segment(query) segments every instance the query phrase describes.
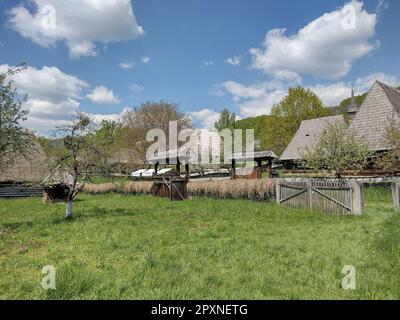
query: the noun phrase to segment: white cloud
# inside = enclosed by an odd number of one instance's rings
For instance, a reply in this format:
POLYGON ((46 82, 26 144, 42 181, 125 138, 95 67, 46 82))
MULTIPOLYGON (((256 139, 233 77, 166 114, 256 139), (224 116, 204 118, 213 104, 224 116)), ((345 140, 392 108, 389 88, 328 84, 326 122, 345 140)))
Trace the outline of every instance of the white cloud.
POLYGON ((226 61, 226 63, 230 64, 234 66, 239 66, 241 61, 241 55, 240 55, 230 58, 229 57, 226 61))
MULTIPOLYGON (((311 90, 321 98, 325 105, 330 106, 337 106, 342 101, 350 97, 352 88, 352 84, 341 81, 336 83, 330 84, 319 84, 312 86, 307 87, 311 90)), ((360 95, 365 93, 369 91, 373 85, 375 81, 380 81, 388 85, 394 86, 398 86, 400 83, 400 79, 394 76, 383 73, 376 73, 363 77, 359 78, 355 81, 353 85, 355 94, 360 95)))
MULTIPOLYGON (((15 86, 20 92, 28 95, 28 99, 24 105, 29 108, 28 120, 24 124, 29 128, 43 132, 50 128, 61 124, 65 119, 70 119, 75 112, 79 109, 82 91, 89 87, 88 83, 74 76, 62 72, 56 67, 50 67, 44 66, 41 70, 33 67, 29 67, 11 77, 15 86)), ((8 66, 1 65, 0 71, 8 70, 8 66)))
POLYGON ((113 91, 104 86, 98 86, 91 92, 93 93, 88 94, 86 97, 94 103, 103 104, 116 104, 120 103, 120 100, 115 95, 113 91))
POLYGON ((194 121, 199 123, 202 128, 209 129, 214 129, 215 123, 219 120, 220 114, 220 113, 215 111, 211 109, 206 108, 197 111, 191 112, 190 111, 189 115, 194 121))
POLYGON ((265 48, 261 49, 255 48, 250 49, 252 57, 252 67, 282 79, 298 79, 300 75, 310 75, 328 78, 338 78, 347 74, 355 61, 365 56, 377 47, 377 41, 373 42, 377 17, 375 13, 367 13, 363 8, 363 3, 356 0, 353 0, 342 8, 325 14, 311 22, 292 36, 286 35, 286 29, 273 29, 267 33, 263 44, 265 48))
POLYGON ((307 87, 312 91, 322 100, 325 105, 330 106, 336 106, 343 100, 351 96, 351 85, 343 82, 339 82, 332 84, 318 84, 313 86, 307 87))
POLYGON ((134 93, 139 93, 143 91, 144 89, 144 87, 137 84, 134 84, 130 86, 130 90, 134 93))
POLYGON ((370 75, 360 78, 357 79, 354 85, 355 86, 355 90, 360 94, 364 93, 370 90, 373 85, 375 81, 379 81, 391 86, 399 86, 400 82, 400 79, 395 76, 384 74, 386 73, 375 73, 370 75))
POLYGON ((130 0, 71 0, 67 1, 51 0, 31 0, 24 5, 20 5, 13 8, 8 12, 9 18, 8 22, 11 28, 18 32, 24 37, 42 46, 47 47, 52 46, 61 41, 67 44, 71 58, 76 58, 84 56, 92 56, 96 55, 96 42, 106 44, 111 42, 124 41, 136 38, 144 34, 143 28, 137 23, 130 0))
POLYGON ((201 66, 204 67, 209 67, 214 65, 214 62, 212 61, 203 61, 201 66))
MULTIPOLYGON (((20 93, 27 94, 28 98, 24 105, 29 111, 27 119, 23 124, 27 127, 37 131, 42 134, 47 134, 49 130, 61 125, 72 118, 76 112, 80 110, 81 100, 84 99, 83 93, 89 89, 89 84, 75 76, 64 73, 56 67, 49 67, 45 66, 40 69, 29 66, 24 70, 8 78, 14 81, 14 85, 20 93)), ((96 119, 110 119, 115 120, 120 116, 116 114, 107 115, 95 114, 91 115, 96 119)), ((9 69, 9 65, 0 65, 0 72, 4 72, 9 69)))
POLYGON ((134 63, 132 62, 121 62, 123 63, 119 63, 119 67, 123 69, 132 69, 134 67, 134 63))
POLYGON ((257 116, 269 113, 273 106, 275 104, 281 100, 287 93, 287 85, 278 80, 274 80, 252 85, 246 85, 233 81, 229 81, 213 86, 213 87, 210 93, 215 95, 216 92, 218 95, 229 94, 238 106, 240 111, 240 115, 247 117, 257 116))
POLYGON ((150 62, 151 58, 147 56, 146 56, 141 59, 141 60, 143 64, 148 64, 150 62))

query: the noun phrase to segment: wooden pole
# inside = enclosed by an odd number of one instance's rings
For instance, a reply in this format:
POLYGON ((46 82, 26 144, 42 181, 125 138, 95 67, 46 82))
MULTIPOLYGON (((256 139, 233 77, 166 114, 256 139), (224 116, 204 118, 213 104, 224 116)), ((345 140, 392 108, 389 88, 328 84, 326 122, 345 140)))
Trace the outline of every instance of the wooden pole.
POLYGON ((398 212, 400 211, 400 182, 396 182, 392 183, 392 193, 394 209, 397 213, 398 212))
POLYGON ((363 184, 360 182, 356 180, 350 180, 350 183, 353 188, 352 201, 353 208, 352 209, 352 213, 355 215, 361 215, 363 214, 364 204, 364 191, 363 184))
POLYGON ((190 174, 189 163, 186 163, 185 166, 185 174, 186 182, 189 182, 190 176, 190 174))
POLYGON ((235 159, 232 159, 232 161, 231 168, 232 166, 231 176, 232 180, 235 180, 236 176, 236 166, 235 168, 236 163, 235 159))
POLYGON ((155 165, 155 174, 157 177, 158 172, 159 162, 156 162, 155 165))
POLYGON ((177 159, 176 170, 178 174, 179 177, 180 175, 180 163, 179 159, 177 159))

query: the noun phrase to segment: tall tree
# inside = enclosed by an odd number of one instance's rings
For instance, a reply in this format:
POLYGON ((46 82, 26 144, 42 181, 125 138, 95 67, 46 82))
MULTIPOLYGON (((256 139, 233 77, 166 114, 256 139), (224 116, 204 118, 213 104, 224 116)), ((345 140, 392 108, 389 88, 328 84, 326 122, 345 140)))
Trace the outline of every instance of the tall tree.
POLYGON ((303 152, 302 157, 303 166, 315 170, 327 170, 334 171, 338 178, 342 177, 343 171, 348 170, 361 170, 366 167, 370 154, 368 145, 353 132, 348 132, 346 124, 340 122, 336 122, 329 125, 322 133, 315 145, 307 147, 303 152))
POLYGON ((32 153, 34 142, 32 134, 28 132, 28 130, 21 125, 25 121, 29 111, 23 107, 23 104, 26 99, 26 96, 21 96, 13 85, 13 83, 9 78, 24 69, 24 65, 20 67, 12 68, 4 73, 0 73, 0 167, 5 167, 11 165, 17 157, 22 156, 28 157, 32 153))
POLYGON ((265 131, 263 141, 265 146, 279 154, 281 154, 289 143, 298 129, 302 121, 331 115, 331 110, 324 105, 319 97, 311 91, 299 86, 298 87, 290 88, 287 96, 274 106, 271 113, 271 116, 266 118, 264 124, 265 131))
POLYGON ((235 113, 231 112, 227 109, 226 108, 221 111, 221 112, 219 120, 215 123, 215 128, 219 131, 226 129, 234 130, 235 128, 236 121, 236 117, 235 113))
POLYGON ((145 162, 146 158, 146 151, 149 145, 149 144, 146 140, 146 136, 149 130, 154 129, 160 129, 164 131, 168 140, 169 126, 171 121, 176 121, 178 126, 178 131, 192 127, 192 123, 191 119, 179 110, 179 106, 178 104, 161 101, 157 103, 153 102, 147 102, 133 108, 133 110, 126 113, 122 118, 122 122, 123 128, 120 136, 119 143, 121 147, 134 150, 138 154, 140 155, 140 161, 145 162))

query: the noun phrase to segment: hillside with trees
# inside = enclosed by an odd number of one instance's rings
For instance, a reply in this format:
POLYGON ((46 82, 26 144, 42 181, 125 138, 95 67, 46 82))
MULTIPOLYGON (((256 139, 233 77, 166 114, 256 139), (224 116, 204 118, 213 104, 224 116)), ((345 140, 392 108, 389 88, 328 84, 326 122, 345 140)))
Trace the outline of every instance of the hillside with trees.
MULTIPOLYGON (((328 108, 322 105, 318 97, 304 88, 298 87, 289 90, 290 98, 285 98, 272 108, 271 115, 264 115, 256 117, 245 118, 236 122, 235 127, 239 129, 255 129, 255 139, 260 141, 260 148, 266 150, 274 150, 279 156, 288 144, 301 124, 301 121, 325 116, 347 114, 348 107, 351 103, 351 97, 347 98, 340 102, 338 106, 328 108), (301 104, 307 101, 315 100, 313 111, 308 107, 301 104), (301 106, 300 111, 296 111, 297 106, 301 106)), ((364 93, 355 97, 357 105, 361 106, 368 93, 364 93)))

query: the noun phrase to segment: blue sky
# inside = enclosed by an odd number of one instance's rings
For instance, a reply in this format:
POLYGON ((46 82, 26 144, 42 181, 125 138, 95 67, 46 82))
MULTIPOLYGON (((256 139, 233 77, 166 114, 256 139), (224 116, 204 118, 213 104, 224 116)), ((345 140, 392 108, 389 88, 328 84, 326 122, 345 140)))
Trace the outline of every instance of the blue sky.
POLYGON ((0 43, 0 69, 26 62, 30 68, 13 80, 20 90, 28 93, 31 115, 26 125, 41 133, 69 117, 78 108, 100 118, 117 119, 123 110, 149 100, 154 101, 163 100, 180 103, 182 110, 190 114, 198 127, 210 127, 218 117, 218 112, 225 106, 241 117, 268 114, 272 106, 283 97, 291 85, 300 84, 315 91, 327 105, 333 105, 348 96, 352 85, 360 93, 367 90, 376 78, 394 86, 400 83, 400 44, 398 33, 400 29, 400 0, 367 0, 363 1, 313 0, 302 1, 284 0, 233 0, 134 0, 82 0, 60 1, 53 0, 13 1, 0 1, 1 14, 0 43))

